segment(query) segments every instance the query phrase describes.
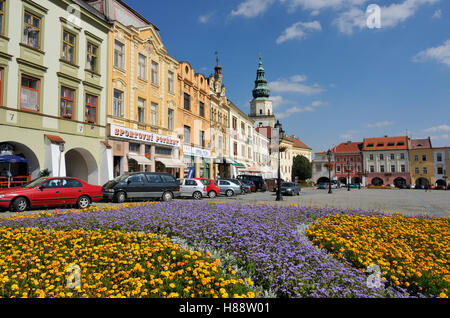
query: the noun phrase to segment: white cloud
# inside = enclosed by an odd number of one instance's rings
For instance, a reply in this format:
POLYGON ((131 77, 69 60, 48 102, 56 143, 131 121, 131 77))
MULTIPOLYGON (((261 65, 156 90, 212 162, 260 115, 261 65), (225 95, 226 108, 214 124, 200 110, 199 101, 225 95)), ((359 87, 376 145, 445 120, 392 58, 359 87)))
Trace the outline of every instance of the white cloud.
POLYGON ((325 106, 329 104, 326 102, 318 101, 314 101, 308 106, 304 106, 302 107, 297 105, 289 108, 283 112, 279 113, 277 113, 277 118, 281 119, 289 117, 294 114, 299 113, 312 112, 316 111, 318 107, 325 106))
POLYGON ((441 125, 429 128, 424 130, 426 132, 432 133, 437 132, 450 132, 450 125, 444 125, 446 124, 442 125, 441 125))
POLYGON ((273 4, 275 0, 245 0, 244 2, 240 3, 237 9, 236 10, 232 10, 231 15, 234 16, 242 16, 248 18, 252 18, 262 14, 273 4))
POLYGON ((356 139, 355 137, 359 132, 355 130, 350 130, 350 131, 343 133, 339 135, 340 140, 351 141, 356 139))
POLYGON ((371 124, 367 124, 367 127, 372 128, 379 128, 392 125, 393 123, 394 122, 386 121, 382 121, 380 122, 379 122, 371 124))
POLYGON ((450 135, 448 134, 441 134, 443 135, 433 136, 429 137, 434 141, 435 140, 446 140, 450 139, 450 135))
POLYGON ((442 11, 443 10, 439 9, 435 11, 432 17, 432 18, 436 19, 440 19, 442 16, 442 11))
MULTIPOLYGON (((441 0, 405 0, 400 3, 394 3, 387 6, 381 6, 381 28, 389 28, 394 27, 412 17, 422 5, 429 4, 433 4, 441 0)), ((334 21, 334 23, 342 33, 351 34, 353 33, 354 29, 363 29, 367 27, 367 13, 361 9, 356 7, 353 7, 343 12, 334 21)))
POLYGON ((420 52, 415 56, 413 57, 413 61, 416 62, 422 62, 430 60, 433 60, 443 64, 445 64, 450 67, 450 39, 443 43, 445 44, 439 46, 430 48, 420 52))
POLYGON ((281 108, 279 107, 289 105, 293 105, 297 104, 297 102, 285 99, 284 97, 277 95, 279 96, 271 96, 270 99, 272 100, 274 109, 281 108))
POLYGON ((285 29, 281 35, 277 39, 275 43, 280 44, 288 40, 296 39, 300 40, 306 37, 308 33, 315 31, 321 31, 322 27, 319 21, 315 21, 311 22, 298 22, 285 29))
POLYGON ((306 10, 318 11, 325 9, 338 9, 347 6, 361 5, 369 0, 279 0, 283 3, 286 3, 291 11, 296 9, 297 7, 301 7, 306 10))
POLYGON ((213 12, 199 16, 198 21, 201 23, 205 24, 211 21, 211 19, 214 14, 214 12, 213 12))
POLYGON ((325 90, 317 84, 309 85, 302 83, 306 81, 306 76, 302 75, 295 75, 287 79, 280 79, 276 81, 270 82, 268 85, 271 90, 275 92, 294 93, 298 93, 307 95, 311 95, 320 93, 325 90))

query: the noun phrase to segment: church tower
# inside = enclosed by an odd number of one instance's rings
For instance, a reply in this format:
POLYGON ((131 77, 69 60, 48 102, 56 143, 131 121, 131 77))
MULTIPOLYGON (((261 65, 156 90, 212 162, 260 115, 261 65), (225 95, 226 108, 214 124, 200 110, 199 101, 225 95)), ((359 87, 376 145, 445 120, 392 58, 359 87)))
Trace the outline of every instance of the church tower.
POLYGON ((262 61, 260 56, 259 61, 259 65, 257 71, 257 76, 255 82, 255 87, 252 92, 254 99, 250 103, 250 112, 249 117, 255 121, 255 127, 268 127, 266 126, 274 127, 276 120, 276 118, 273 113, 273 103, 270 99, 270 90, 267 85, 267 81, 265 77, 265 71, 263 67, 262 61))

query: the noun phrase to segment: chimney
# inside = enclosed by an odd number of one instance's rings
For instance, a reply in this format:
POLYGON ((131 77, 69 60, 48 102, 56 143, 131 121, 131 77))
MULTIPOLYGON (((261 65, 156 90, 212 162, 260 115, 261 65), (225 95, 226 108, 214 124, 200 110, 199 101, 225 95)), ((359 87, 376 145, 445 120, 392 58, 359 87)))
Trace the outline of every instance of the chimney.
POLYGON ((103 0, 104 15, 109 19, 112 20, 114 20, 114 0, 103 0))

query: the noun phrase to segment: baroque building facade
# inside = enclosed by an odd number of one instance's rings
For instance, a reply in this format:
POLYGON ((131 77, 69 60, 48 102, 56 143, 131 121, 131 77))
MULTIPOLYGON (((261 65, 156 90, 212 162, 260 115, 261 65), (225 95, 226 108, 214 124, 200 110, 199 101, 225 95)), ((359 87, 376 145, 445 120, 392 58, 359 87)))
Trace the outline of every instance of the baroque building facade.
POLYGON ((26 160, 26 165, 13 171, 13 179, 27 180, 39 177, 41 171, 46 170, 52 176, 68 176, 77 177, 92 184, 102 184, 111 178, 110 151, 104 142, 106 137, 107 84, 108 72, 108 33, 111 26, 108 20, 102 13, 80 0, 38 0, 28 1, 7 0, 1 1, 0 38, 0 74, 1 78, 0 95, 0 148, 5 152, 22 157, 26 160))
POLYGON ((158 171, 170 172, 175 175, 179 174, 184 165, 180 159, 181 142, 175 129, 176 111, 178 103, 177 77, 179 62, 169 54, 161 39, 158 28, 122 1, 118 0, 96 0, 89 3, 107 16, 112 22, 112 27, 109 33, 109 45, 108 110, 107 114, 108 130, 108 144, 112 150, 112 157, 113 173, 115 177, 128 172, 143 171, 153 172, 158 171))

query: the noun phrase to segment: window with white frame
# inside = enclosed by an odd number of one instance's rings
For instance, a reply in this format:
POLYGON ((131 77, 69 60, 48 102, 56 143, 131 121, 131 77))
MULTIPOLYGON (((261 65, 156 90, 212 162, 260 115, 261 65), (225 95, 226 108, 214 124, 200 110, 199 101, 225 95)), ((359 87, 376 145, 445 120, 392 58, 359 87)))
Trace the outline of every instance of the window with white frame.
POLYGON ((151 82, 156 85, 159 85, 159 65, 157 62, 153 61, 151 63, 151 82))
POLYGON ((146 56, 142 54, 138 54, 138 78, 142 80, 146 80, 147 64, 147 60, 146 56))

